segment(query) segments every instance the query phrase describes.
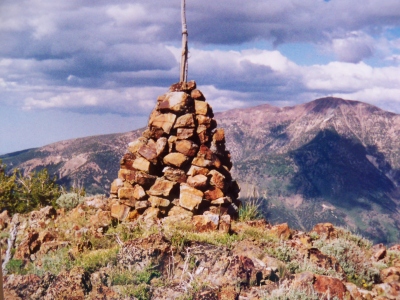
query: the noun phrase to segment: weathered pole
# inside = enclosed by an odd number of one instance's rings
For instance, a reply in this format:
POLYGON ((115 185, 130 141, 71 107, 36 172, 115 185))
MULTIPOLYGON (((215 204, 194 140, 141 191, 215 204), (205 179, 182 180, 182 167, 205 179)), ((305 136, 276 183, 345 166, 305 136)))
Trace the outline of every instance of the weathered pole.
POLYGON ((180 82, 187 82, 188 64, 187 60, 188 58, 188 35, 186 21, 186 1, 182 0, 181 5, 181 11, 182 31, 182 52, 180 70, 180 82))

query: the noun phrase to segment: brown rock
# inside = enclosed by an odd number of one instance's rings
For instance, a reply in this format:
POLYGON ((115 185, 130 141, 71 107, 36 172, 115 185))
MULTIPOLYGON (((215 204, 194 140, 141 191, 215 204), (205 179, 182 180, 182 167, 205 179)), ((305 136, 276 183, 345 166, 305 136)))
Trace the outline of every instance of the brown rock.
POLYGON ((111 212, 109 211, 98 210, 95 215, 91 216, 89 221, 91 226, 96 227, 105 227, 110 225, 112 220, 111 217, 111 212))
POLYGON ((129 214, 130 208, 129 206, 122 204, 113 204, 111 207, 111 217, 115 218, 121 221, 125 220, 129 214))
POLYGON ((232 203, 232 200, 228 197, 222 197, 211 201, 211 204, 214 205, 220 205, 232 203))
POLYGON ((225 214, 220 217, 219 226, 218 230, 221 232, 225 233, 229 233, 230 232, 231 224, 231 219, 230 215, 226 214, 225 214))
POLYGON ((187 178, 187 177, 184 171, 180 169, 170 167, 166 167, 163 169, 164 177, 167 179, 176 182, 181 183, 186 182, 187 178))
POLYGON ((383 282, 389 282, 389 280, 387 279, 393 278, 393 275, 400 277, 400 268, 398 267, 391 267, 383 269, 380 272, 380 278, 382 281, 383 282))
POLYGON ((209 111, 209 106, 207 102, 198 100, 195 100, 195 109, 196 115, 207 115, 209 111))
POLYGON ((210 175, 210 184, 222 190, 224 190, 225 186, 225 176, 223 175, 219 172, 215 170, 211 170, 208 175, 209 177, 210 175))
POLYGON ((319 267, 326 269, 330 269, 334 270, 338 273, 340 273, 344 275, 343 271, 338 261, 333 257, 324 254, 319 250, 316 248, 311 248, 309 249, 308 250, 308 259, 312 262, 319 267))
POLYGON ((157 177, 137 170, 129 170, 121 169, 118 174, 118 177, 123 180, 125 180, 132 184, 136 183, 140 185, 145 188, 146 188, 152 185, 155 181, 157 177))
POLYGON ((350 293, 351 297, 355 300, 363 300, 363 298, 361 294, 358 290, 358 288, 355 284, 347 282, 344 283, 344 284, 348 292, 350 293))
POLYGON ((192 137, 194 134, 194 129, 192 128, 178 128, 177 131, 177 139, 182 140, 188 139, 192 137))
MULTIPOLYGON (((384 283, 375 285, 372 291, 376 294, 386 298, 381 298, 384 299, 396 300, 400 299, 400 284, 397 282, 390 282, 388 283, 384 283)), ((378 297, 373 298, 378 300, 378 297)))
POLYGON ((199 146, 192 141, 188 140, 179 140, 175 142, 175 150, 187 156, 192 157, 196 155, 199 148, 199 146))
POLYGON ((193 215, 193 212, 190 211, 182 207, 178 206, 174 206, 169 210, 168 215, 169 216, 181 216, 190 217, 190 219, 193 215))
POLYGON ((135 189, 133 188, 120 188, 118 191, 118 198, 124 200, 136 200, 136 199, 134 195, 135 189))
POLYGON ((205 175, 205 176, 209 173, 209 169, 192 165, 187 173, 187 175, 192 176, 201 175, 205 175))
POLYGON ((187 157, 181 153, 170 153, 164 157, 163 162, 167 165, 180 168, 185 163, 187 162, 187 157))
POLYGON ((204 125, 198 125, 196 132, 199 138, 200 142, 200 144, 205 144, 208 140, 209 142, 210 137, 206 126, 204 125))
POLYGON ((182 183, 180 187, 180 192, 179 205, 191 211, 192 211, 198 208, 199 204, 202 202, 203 192, 192 187, 186 184, 182 183))
POLYGON ((137 201, 135 204, 135 208, 137 211, 142 212, 148 208, 149 206, 150 208, 150 203, 146 200, 142 201, 137 201))
POLYGON ((224 194, 222 190, 216 187, 211 187, 210 189, 204 192, 204 198, 210 201, 215 200, 219 198, 224 197, 224 194))
POLYGON ((149 208, 145 210, 145 211, 141 217, 147 224, 154 224, 154 221, 158 219, 160 216, 160 209, 153 207, 149 207, 149 208), (148 223, 148 221, 153 221, 150 223, 148 223))
POLYGON ((139 149, 142 146, 147 144, 147 139, 143 137, 141 137, 136 140, 128 144, 128 150, 132 153, 136 153, 139 149))
POLYGON ((84 271, 84 269, 80 267, 76 267, 69 271, 62 271, 50 285, 47 291, 46 296, 42 299, 46 300, 63 299, 85 299, 85 296, 87 296, 92 288, 90 280, 90 276, 88 272, 84 271))
POLYGON ((200 115, 196 115, 196 118, 198 125, 202 125, 206 127, 207 129, 211 127, 212 122, 212 118, 208 117, 209 116, 200 115))
POLYGON ((205 101, 206 100, 203 94, 200 90, 196 89, 195 89, 191 91, 191 97, 195 100, 205 101))
POLYGON ((206 188, 208 183, 207 184, 208 179, 206 176, 202 175, 196 175, 194 176, 189 176, 187 180, 187 183, 191 186, 198 189, 204 189, 206 188))
POLYGON ((168 197, 176 184, 177 183, 172 181, 161 179, 163 178, 158 178, 155 182, 153 186, 147 191, 148 194, 154 196, 163 196, 168 197))
POLYGON ((134 169, 142 171, 147 173, 151 173, 150 172, 151 163, 149 161, 142 157, 138 157, 133 161, 132 166, 134 169))
POLYGON ((198 232, 206 232, 213 231, 217 230, 219 222, 219 215, 208 213, 210 214, 204 215, 197 215, 193 216, 192 220, 193 224, 198 232))
POLYGON ((122 179, 118 178, 116 179, 112 182, 111 187, 110 193, 113 194, 118 194, 118 189, 124 187, 124 183, 123 183, 122 179))
POLYGON ((347 298, 345 298, 348 293, 346 293, 347 291, 345 285, 339 279, 331 277, 320 275, 316 275, 315 273, 315 280, 313 286, 315 291, 321 295, 321 299, 331 299, 335 297, 336 297, 341 300, 347 298))
POLYGON ((169 111, 178 112, 182 111, 187 107, 191 100, 191 99, 188 94, 187 94, 183 92, 170 92, 165 94, 165 97, 163 101, 158 102, 158 110, 161 111, 169 111))
POLYGON ((320 237, 320 238, 324 238, 328 239, 337 238, 337 232, 333 225, 330 223, 318 223, 320 224, 316 224, 312 230, 313 231, 317 233, 320 237))
POLYGON ((186 82, 179 82, 174 84, 170 86, 169 91, 171 92, 184 91, 189 92, 195 89, 196 89, 196 83, 193 79, 192 81, 186 82))
POLYGON ((138 153, 144 158, 149 161, 153 163, 153 164, 157 163, 157 152, 156 145, 154 144, 146 145, 144 145, 139 148, 138 153))
POLYGON ((178 117, 175 123, 174 128, 183 128, 181 127, 188 128, 194 128, 195 126, 194 117, 193 119, 193 114, 189 113, 190 114, 181 115, 183 116, 178 117))
POLYGON ((290 239, 292 233, 287 223, 283 223, 283 224, 276 225, 271 228, 271 233, 275 234, 278 238, 285 240, 290 239))
POLYGON ((213 142, 219 143, 217 142, 224 142, 225 140, 225 136, 224 129, 220 128, 218 129, 216 129, 213 135, 213 139, 212 137, 213 142))
POLYGON ((162 198, 154 196, 150 196, 148 200, 150 202, 151 206, 157 208, 161 207, 165 208, 169 206, 171 202, 167 199, 162 198))
POLYGON ((171 130, 171 129, 174 125, 176 119, 176 115, 172 113, 164 113, 166 114, 161 114, 155 117, 151 124, 150 122, 150 126, 158 128, 161 128, 165 133, 169 134, 171 130))
POLYGON ((158 156, 165 151, 166 147, 166 146, 168 143, 168 141, 166 137, 161 137, 157 140, 156 145, 156 155, 158 156))
POLYGON ((147 195, 146 194, 142 186, 141 186, 137 184, 137 185, 134 186, 133 191, 133 195, 134 199, 141 200, 145 199, 147 195))

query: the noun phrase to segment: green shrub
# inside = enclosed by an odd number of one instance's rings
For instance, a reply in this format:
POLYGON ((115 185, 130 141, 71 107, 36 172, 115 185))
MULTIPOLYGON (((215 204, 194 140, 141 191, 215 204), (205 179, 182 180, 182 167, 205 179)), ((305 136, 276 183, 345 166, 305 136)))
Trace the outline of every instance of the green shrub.
POLYGON ((12 259, 7 263, 6 268, 8 272, 9 273, 21 275, 23 275, 27 273, 27 271, 24 267, 24 263, 23 260, 13 259, 12 259))
POLYGON ((240 206, 239 211, 239 221, 243 222, 253 220, 259 219, 263 218, 263 217, 260 211, 260 205, 259 199, 253 199, 251 200, 246 201, 240 206))
POLYGON ((90 273, 92 273, 96 271, 102 267, 104 267, 110 264, 115 265, 116 261, 119 250, 118 246, 110 249, 100 249, 91 251, 83 254, 77 258, 76 265, 80 266, 90 273))
POLYGON ((64 208, 68 210, 75 208, 78 204, 82 203, 84 199, 84 197, 83 197, 77 193, 69 193, 65 194, 62 194, 56 201, 56 203, 59 207, 64 208))

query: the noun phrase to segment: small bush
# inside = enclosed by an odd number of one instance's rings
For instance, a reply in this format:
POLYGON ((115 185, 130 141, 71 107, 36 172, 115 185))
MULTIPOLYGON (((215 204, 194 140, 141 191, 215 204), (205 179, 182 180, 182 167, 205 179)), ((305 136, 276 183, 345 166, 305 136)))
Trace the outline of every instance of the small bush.
POLYGON ((62 208, 64 208, 68 210, 70 210, 74 208, 79 204, 83 202, 84 199, 85 198, 80 195, 76 193, 66 193, 68 194, 63 194, 56 200, 56 204, 62 208))
POLYGON ((107 266, 109 264, 115 264, 116 262, 117 255, 119 251, 119 247, 115 247, 110 249, 101 249, 88 252, 83 254, 79 257, 77 259, 76 265, 80 266, 90 273, 92 273, 103 267, 107 266))
POLYGON ((243 222, 253 220, 259 219, 263 218, 263 217, 260 211, 260 206, 259 199, 252 199, 254 200, 249 200, 243 203, 239 209, 239 221, 243 222))
POLYGON ((7 263, 6 268, 8 272, 9 273, 21 275, 23 275, 27 273, 26 269, 24 268, 24 264, 23 260, 13 259, 12 259, 7 263))

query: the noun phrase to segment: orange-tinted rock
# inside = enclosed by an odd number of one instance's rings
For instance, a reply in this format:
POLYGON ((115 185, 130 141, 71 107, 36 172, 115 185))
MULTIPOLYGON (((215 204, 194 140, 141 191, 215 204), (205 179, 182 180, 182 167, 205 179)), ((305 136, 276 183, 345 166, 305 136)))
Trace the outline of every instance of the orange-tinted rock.
POLYGON ((205 101, 206 100, 203 94, 200 90, 196 89, 195 89, 191 91, 191 97, 195 100, 205 101))
POLYGON ((174 92, 183 91, 189 92, 195 89, 196 89, 196 82, 193 80, 192 80, 188 82, 179 82, 171 85, 169 89, 170 92, 174 92))
POLYGON ((127 170, 121 169, 118 174, 118 177, 123 180, 125 180, 132 184, 136 183, 140 185, 145 188, 151 186, 155 181, 157 177, 140 171, 134 170, 127 170))
POLYGON ((139 148, 138 153, 142 156, 147 160, 153 163, 157 163, 157 152, 156 145, 154 144, 150 145, 143 145, 143 146, 139 148))
POLYGON ((207 115, 209 111, 209 106, 207 102, 198 100, 195 100, 195 109, 196 115, 207 115))
POLYGON ((356 300, 362 300, 364 299, 361 294, 358 290, 358 288, 355 284, 347 282, 344 283, 344 284, 347 290, 350 294, 353 299, 356 300))
POLYGON ((202 175, 197 175, 193 176, 189 176, 187 180, 187 183, 191 186, 197 189, 204 189, 206 188, 208 183, 208 179, 206 176, 202 175))
POLYGON ((133 161, 132 166, 134 169, 142 171, 148 173, 150 172, 150 167, 151 165, 149 161, 142 157, 138 157, 133 161))
POLYGON ((181 127, 188 128, 194 128, 195 126, 194 117, 193 119, 193 114, 189 113, 191 114, 186 114, 179 117, 177 119, 175 123, 174 128, 183 128, 181 127))
POLYGON ((166 137, 162 137, 158 139, 156 143, 156 155, 158 156, 166 150, 166 146, 168 143, 168 141, 166 137))
POLYGON ((345 297, 350 293, 348 293, 346 288, 342 281, 336 278, 320 275, 315 275, 315 280, 313 286, 315 292, 319 293, 321 298, 319 299, 332 299, 336 297, 341 300, 346 299, 345 297))
POLYGON ((164 157, 163 161, 166 165, 180 168, 183 165, 187 162, 187 156, 181 153, 170 153, 164 157))
POLYGON ((132 153, 136 153, 139 149, 141 147, 147 143, 147 139, 143 137, 140 138, 134 141, 129 143, 128 146, 128 150, 132 153))
POLYGON ((118 191, 118 198, 122 200, 136 200, 137 198, 135 196, 135 189, 133 188, 120 188, 118 191))
POLYGON ((176 140, 177 142, 177 137, 172 135, 170 137, 169 135, 168 142, 168 152, 173 152, 175 144, 176 140))
POLYGON ((179 112, 184 110, 190 102, 191 99, 188 94, 187 94, 183 92, 170 92, 165 94, 165 97, 163 101, 158 102, 158 110, 163 111, 168 111, 179 112))
POLYGON ((197 128, 196 132, 198 137, 200 141, 200 144, 205 144, 208 140, 209 142, 210 137, 206 126, 204 125, 199 125, 197 128))
POLYGON ((132 165, 133 165, 134 160, 136 159, 137 155, 136 155, 132 153, 125 153, 120 162, 121 168, 124 169, 132 170, 134 169, 132 165))
POLYGON ((231 224, 231 216, 227 214, 225 214, 220 217, 219 226, 218 230, 221 232, 228 233, 230 232, 231 224))
POLYGON ((171 130, 172 127, 174 126, 176 118, 176 115, 172 113, 164 113, 166 114, 161 114, 155 117, 151 124, 150 125, 150 126, 158 128, 161 128, 165 133, 169 134, 171 130))
POLYGON ((182 140, 191 138, 194 134, 194 129, 192 128, 178 128, 177 131, 177 139, 178 139, 182 140))
POLYGON ((112 194, 116 194, 118 193, 118 189, 124 187, 124 183, 123 183, 122 179, 118 178, 114 180, 111 185, 110 193, 112 194))
POLYGON ((159 197, 154 196, 150 196, 148 200, 150 203, 152 207, 157 207, 155 208, 164 207, 168 207, 170 205, 170 201, 167 199, 159 197))
POLYGON ((192 217, 194 213, 182 207, 178 206, 174 206, 169 210, 168 215, 169 216, 179 216, 192 217))
POLYGON ((188 140, 179 140, 175 142, 175 150, 187 156, 192 157, 196 155, 199 148, 199 146, 192 141, 188 140))
POLYGON ((316 224, 312 230, 313 231, 317 233, 320 237, 321 238, 331 239, 332 238, 337 238, 337 232, 333 225, 330 223, 318 223, 320 224, 316 224))
POLYGON ((191 211, 196 210, 202 201, 203 193, 203 192, 190 186, 186 184, 181 184, 180 188, 180 192, 179 205, 191 211))
POLYGON ((223 175, 219 172, 215 170, 211 170, 208 174, 209 177, 210 175, 210 184, 222 190, 224 190, 225 186, 225 176, 223 175))
POLYGON ((92 288, 90 280, 90 275, 80 267, 76 267, 69 271, 63 271, 59 273, 55 279, 50 285, 47 290, 46 295, 43 299, 45 300, 64 299, 85 299, 89 293, 92 288))
POLYGON ((211 127, 212 120, 213 119, 207 116, 201 115, 196 115, 196 118, 198 125, 202 125, 206 127, 207 129, 211 127))
POLYGON ((200 167, 192 165, 187 173, 187 175, 192 176, 201 175, 205 175, 205 176, 209 173, 209 169, 202 167, 200 167))
POLYGON ((184 171, 183 170, 171 167, 166 167, 163 169, 164 177, 169 180, 180 183, 186 182, 187 178, 187 177, 184 171))
POLYGON ((211 201, 211 204, 214 205, 220 205, 232 203, 232 200, 228 197, 222 197, 211 201))
POLYGON ((283 224, 276 225, 271 228, 271 233, 275 234, 278 238, 286 240, 290 238, 291 236, 291 231, 287 223, 283 223, 283 224))
POLYGON ((224 197, 224 194, 222 190, 216 187, 211 187, 210 189, 204 192, 204 198, 210 201, 215 200, 219 198, 224 197))
POLYGON ((212 138, 214 142, 221 142, 225 141, 225 136, 224 129, 220 128, 218 129, 216 129, 213 135, 213 138, 212 138))
POLYGON ((206 232, 213 231, 217 230, 219 222, 219 215, 208 213, 210 214, 204 215, 194 215, 192 221, 196 229, 196 231, 201 232, 206 232))
POLYGON ((150 207, 150 203, 146 200, 142 200, 144 201, 136 201, 135 205, 135 209, 140 212, 142 212, 149 207, 150 207))
POLYGON ((130 208, 129 206, 122 204, 115 204, 111 206, 111 217, 115 218, 121 221, 125 220, 129 214, 130 208))
POLYGON ((155 196, 163 196, 168 197, 171 193, 172 190, 176 184, 177 183, 172 181, 161 179, 163 178, 158 178, 155 182, 153 186, 149 189, 147 193, 150 195, 155 196))
MULTIPOLYGON (((384 283, 375 285, 372 291, 376 294, 381 296, 382 298, 380 299, 385 299, 396 300, 400 299, 400 283, 398 282, 387 282, 389 283, 384 283)), ((373 298, 378 300, 378 297, 373 298)))
POLYGON ((382 281, 383 282, 389 282, 392 281, 387 279, 393 278, 394 275, 400 278, 400 268, 398 267, 390 267, 388 268, 382 269, 380 272, 380 278, 382 281))

